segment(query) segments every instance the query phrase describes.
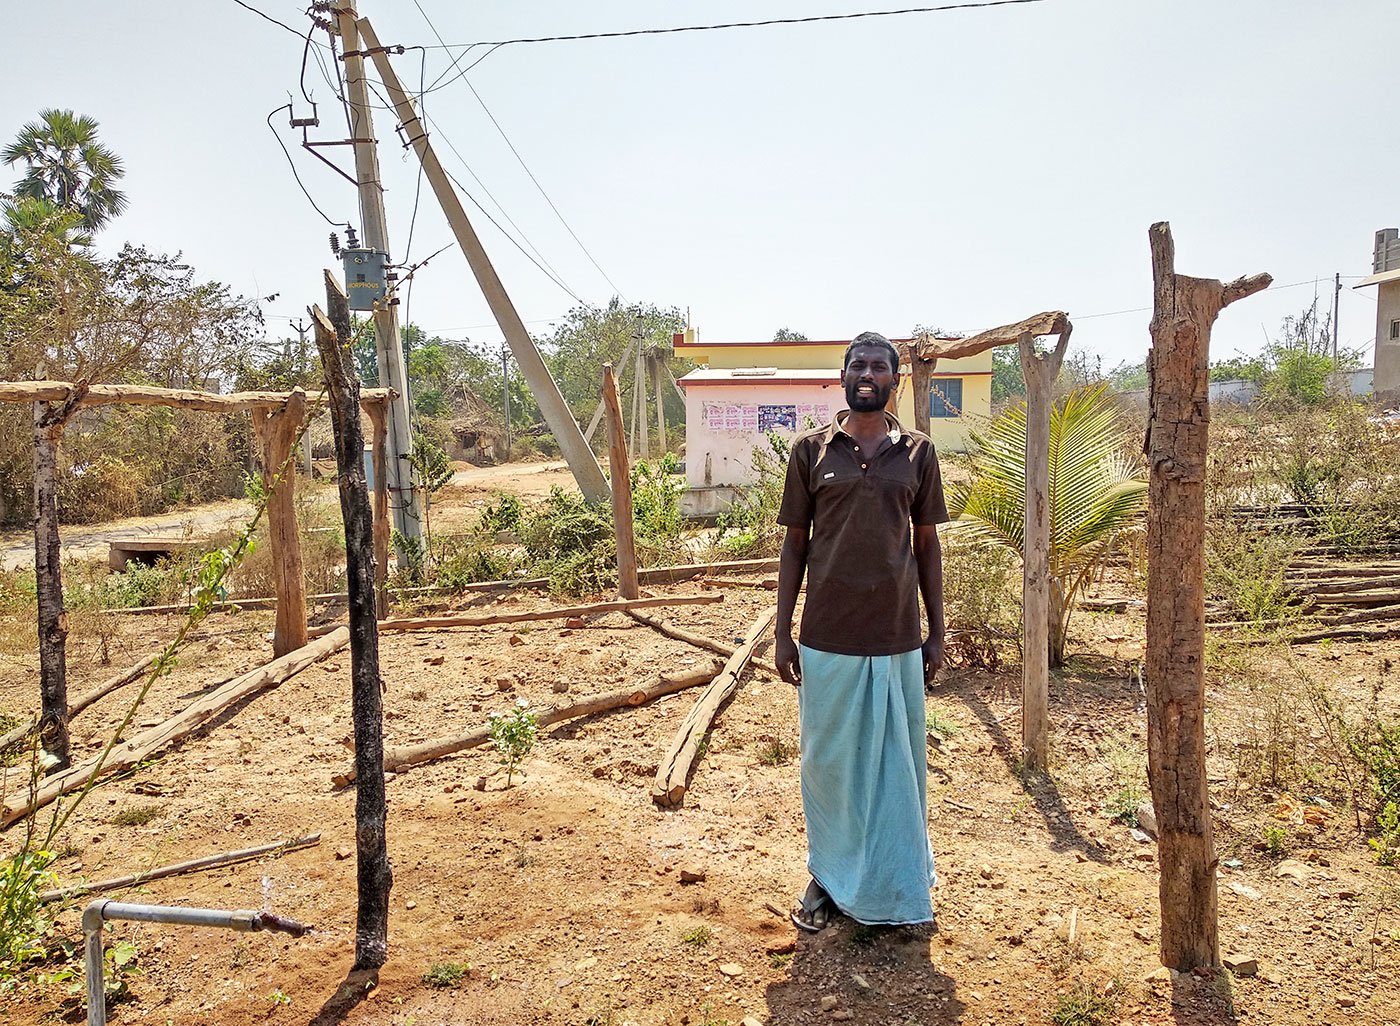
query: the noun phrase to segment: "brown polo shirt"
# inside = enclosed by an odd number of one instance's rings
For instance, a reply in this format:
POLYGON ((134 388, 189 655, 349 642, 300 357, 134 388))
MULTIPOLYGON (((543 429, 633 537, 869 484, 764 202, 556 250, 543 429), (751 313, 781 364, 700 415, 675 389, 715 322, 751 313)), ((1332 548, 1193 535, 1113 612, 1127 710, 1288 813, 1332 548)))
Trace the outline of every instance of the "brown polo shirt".
POLYGON ((778 524, 811 529, 807 557, 807 593, 798 642, 816 650, 852 655, 891 655, 919 649, 924 641, 920 610, 918 572, 912 544, 911 525, 930 525, 949 521, 935 449, 928 435, 907 431, 886 412, 890 430, 873 453, 865 452, 842 427, 847 411, 842 411, 829 426, 801 434, 792 445, 778 524))

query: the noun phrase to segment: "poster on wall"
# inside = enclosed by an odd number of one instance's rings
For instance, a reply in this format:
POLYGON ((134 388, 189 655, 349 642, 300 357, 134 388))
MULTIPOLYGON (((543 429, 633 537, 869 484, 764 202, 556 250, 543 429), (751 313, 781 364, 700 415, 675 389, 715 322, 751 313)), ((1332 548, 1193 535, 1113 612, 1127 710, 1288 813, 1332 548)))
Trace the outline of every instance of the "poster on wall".
POLYGON ((824 425, 831 419, 830 407, 826 404, 745 404, 706 401, 702 407, 703 422, 707 431, 758 434, 774 430, 793 433, 824 425))

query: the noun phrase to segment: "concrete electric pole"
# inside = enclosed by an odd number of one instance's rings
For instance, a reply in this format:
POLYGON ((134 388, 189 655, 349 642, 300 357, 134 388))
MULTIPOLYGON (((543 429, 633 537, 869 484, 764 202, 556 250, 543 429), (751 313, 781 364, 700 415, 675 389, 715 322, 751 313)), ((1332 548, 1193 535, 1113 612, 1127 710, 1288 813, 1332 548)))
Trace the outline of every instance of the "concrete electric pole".
MULTIPOLYGON (((380 384, 393 390, 394 396, 389 405, 387 469, 394 526, 403 536, 414 539, 422 537, 421 512, 407 458, 412 446, 408 388, 396 306, 386 304, 374 313, 375 335, 380 384)), ((378 159, 354 0, 342 0, 336 10, 351 120, 364 243, 370 249, 390 253, 378 159)))
POLYGON ((367 55, 371 56, 406 135, 422 163, 425 174, 515 359, 585 499, 593 503, 608 500, 611 494, 608 482, 548 369, 490 261, 430 143, 410 97, 399 80, 367 19, 360 20, 356 39, 363 38, 367 55))

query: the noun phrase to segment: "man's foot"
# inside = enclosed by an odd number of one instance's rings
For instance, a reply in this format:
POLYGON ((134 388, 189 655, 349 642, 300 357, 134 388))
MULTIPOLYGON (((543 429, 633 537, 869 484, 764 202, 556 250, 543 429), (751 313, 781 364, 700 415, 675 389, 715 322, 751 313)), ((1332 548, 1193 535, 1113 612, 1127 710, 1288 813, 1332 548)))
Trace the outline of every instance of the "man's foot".
POLYGON ((800 930, 810 933, 817 933, 829 926, 833 917, 838 911, 829 896, 815 880, 811 880, 791 915, 792 922, 800 930))

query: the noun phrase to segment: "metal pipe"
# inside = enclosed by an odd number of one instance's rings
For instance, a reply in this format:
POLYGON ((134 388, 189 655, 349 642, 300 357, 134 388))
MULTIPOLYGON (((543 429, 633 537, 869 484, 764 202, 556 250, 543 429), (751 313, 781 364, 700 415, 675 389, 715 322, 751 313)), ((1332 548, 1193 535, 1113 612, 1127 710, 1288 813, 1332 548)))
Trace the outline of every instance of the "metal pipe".
POLYGON ((108 920, 151 922, 224 928, 242 932, 277 931, 300 937, 310 930, 305 924, 269 913, 247 910, 221 910, 135 904, 101 899, 92 902, 84 911, 81 922, 85 937, 85 968, 89 1026, 106 1026, 102 924, 108 920))

